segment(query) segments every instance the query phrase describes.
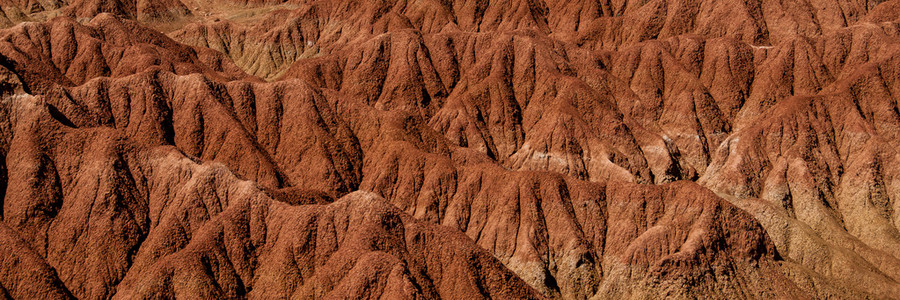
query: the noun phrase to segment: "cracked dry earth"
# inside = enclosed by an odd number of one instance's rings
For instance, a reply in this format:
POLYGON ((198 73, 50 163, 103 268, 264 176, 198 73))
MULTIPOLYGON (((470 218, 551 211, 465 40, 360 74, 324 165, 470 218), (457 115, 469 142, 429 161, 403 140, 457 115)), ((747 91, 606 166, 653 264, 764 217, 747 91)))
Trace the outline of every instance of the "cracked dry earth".
POLYGON ((23 299, 247 298, 428 299, 811 298, 890 299, 900 295, 900 0, 27 0, 0 0, 0 298, 23 299))

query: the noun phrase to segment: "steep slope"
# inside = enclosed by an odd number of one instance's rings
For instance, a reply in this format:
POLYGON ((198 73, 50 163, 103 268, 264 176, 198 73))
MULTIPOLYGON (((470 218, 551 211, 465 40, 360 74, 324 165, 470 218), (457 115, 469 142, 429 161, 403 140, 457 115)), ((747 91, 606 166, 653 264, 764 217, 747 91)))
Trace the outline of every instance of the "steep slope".
POLYGON ((0 272, 0 296, 27 297, 41 294, 83 298, 177 297, 195 294, 207 297, 395 297, 706 298, 890 298, 900 292, 900 219, 895 171, 900 123, 898 67, 900 32, 895 1, 427 1, 99 1, 60 2, 4 1, 5 22, 53 19, 19 24, 0 31, 0 81, 3 92, 0 150, 0 239, 9 258, 0 272))
MULTIPOLYGON (((773 223, 770 227, 788 229, 776 235, 789 255, 810 259, 806 264, 818 272, 835 274, 848 285, 871 288, 870 292, 886 296, 896 292, 879 285, 865 285, 859 278, 886 282, 889 287, 898 280, 898 255, 895 251, 898 240, 894 179, 896 170, 889 167, 897 158, 895 137, 898 124, 897 100, 893 97, 895 56, 869 64, 848 78, 827 89, 822 96, 789 98, 774 105, 753 126, 736 133, 718 149, 718 158, 701 181, 716 191, 741 198, 760 197, 780 213, 760 220, 773 223), (830 250, 823 258, 799 254, 819 252, 822 247, 830 250), (811 239, 821 239, 819 247, 807 248, 811 239), (839 264, 846 260, 859 261, 850 268, 839 264), (798 230, 797 226, 809 226, 816 234, 798 230), (761 170, 749 176, 748 169, 761 170), (793 224, 792 219, 800 221, 804 225, 793 224)), ((753 210, 773 210, 755 204, 753 210)))
MULTIPOLYGON (((10 151, 6 161, 20 162, 19 155, 36 155, 41 162, 33 173, 16 165, 9 167, 11 187, 30 177, 49 178, 33 190, 8 189, 4 206, 4 218, 37 243, 31 247, 47 251, 67 288, 77 296, 106 296, 121 279, 123 294, 131 283, 128 275, 138 258, 90 260, 89 266, 119 270, 91 279, 75 278, 69 256, 51 253, 71 247, 64 243, 52 247, 56 230, 50 228, 56 215, 77 218, 85 213, 61 211, 79 195, 89 195, 92 189, 110 189, 125 203, 146 199, 151 203, 182 197, 176 195, 154 196, 153 188, 170 191, 151 182, 139 170, 161 171, 159 166, 141 166, 141 161, 170 161, 137 150, 169 145, 198 160, 220 162, 243 178, 251 179, 268 188, 295 187, 319 190, 339 196, 356 189, 377 191, 402 208, 418 190, 399 184, 415 182, 416 170, 395 171, 390 163, 409 164, 419 150, 439 157, 459 150, 415 115, 428 114, 440 104, 407 89, 411 85, 440 94, 443 87, 411 82, 415 75, 385 82, 382 88, 399 92, 391 96, 376 96, 368 89, 350 86, 338 90, 317 88, 296 80, 268 84, 220 83, 198 74, 185 76, 154 70, 117 78, 95 78, 78 87, 53 87, 41 100, 50 119, 32 129, 38 132, 12 135, 30 137, 51 135, 37 140, 12 138, 10 149, 28 149, 30 144, 46 145, 48 154, 10 151), (81 170, 84 158, 67 157, 56 159, 48 153, 67 153, 66 147, 86 148, 93 143, 41 131, 58 126, 80 128, 75 132, 102 140, 123 141, 125 147, 98 141, 97 156, 115 149, 116 159, 96 158, 111 163, 110 175, 128 184, 78 186, 78 182, 97 175, 59 174, 60 170, 81 170), (25 211, 34 204, 23 199, 40 199, 53 212, 32 218, 25 211), (403 144, 414 146, 398 153, 403 144), (405 192, 385 194, 384 189, 405 192)), ((780 276, 774 268, 775 252, 761 228, 730 229, 717 227, 716 218, 743 218, 752 224, 753 220, 731 208, 722 210, 726 203, 710 194, 696 196, 699 187, 690 184, 685 194, 709 206, 708 221, 696 232, 691 217, 680 221, 660 216, 660 225, 683 233, 666 242, 689 250, 679 252, 677 246, 656 253, 654 239, 646 242, 636 237, 594 235, 597 240, 577 239, 574 249, 564 236, 585 236, 576 225, 568 231, 549 233, 545 225, 548 221, 588 226, 602 232, 621 230, 643 232, 643 227, 607 230, 605 218, 578 221, 578 215, 553 213, 544 218, 542 200, 560 199, 564 208, 576 205, 563 195, 536 196, 529 210, 538 214, 523 220, 522 226, 536 226, 534 235, 516 243, 517 237, 502 233, 505 227, 482 229, 464 222, 455 215, 483 209, 476 199, 492 199, 472 196, 491 192, 480 192, 482 177, 499 177, 480 173, 479 169, 490 169, 491 159, 483 151, 466 154, 477 164, 457 175, 459 183, 446 182, 444 188, 458 191, 449 195, 455 208, 442 214, 434 211, 411 211, 419 217, 433 215, 438 222, 463 230, 544 294, 583 297, 598 295, 628 295, 643 290, 647 295, 671 293, 686 295, 709 292, 715 287, 727 289, 731 295, 779 292, 789 281, 758 278, 780 276), (680 256, 695 257, 712 265, 667 268, 665 261, 680 256), (725 249, 761 249, 746 253, 727 250, 709 257, 696 247, 724 244, 725 249), (678 288, 683 280, 706 281, 695 290, 678 288), (492 240, 518 245, 527 250, 513 251, 506 247, 489 246, 492 240), (633 278, 605 277, 635 267, 633 278), (748 232, 734 240, 726 236, 701 232, 748 232), (736 268, 738 273, 715 279, 702 274, 714 274, 736 268), (623 239, 620 245, 607 243, 606 239, 623 239)), ((129 232, 116 233, 121 239, 109 253, 142 253, 140 247, 154 247, 142 216, 134 224, 115 227, 129 232)), ((410 69, 402 56, 371 65, 362 64, 345 72, 353 80, 370 76, 379 63, 387 63, 398 69, 410 69)), ((223 203, 228 192, 209 186, 194 201, 223 203)), ((546 187, 563 193, 585 193, 587 201, 603 189, 588 186, 587 191, 570 190, 564 185, 546 187)), ((157 250, 147 250, 154 255, 149 270, 171 270, 157 250)), ((527 187, 543 180, 524 173, 509 173, 527 187)), ((230 284, 231 289, 203 291, 218 295, 241 295, 241 285, 230 284)), ((645 197, 609 196, 613 203, 641 203, 645 197)), ((159 285, 164 293, 181 293, 164 282, 138 285, 159 285)), ((160 279, 190 271, 155 271, 160 279)), ((126 205, 120 212, 132 214, 145 209, 126 205)), ((159 234, 165 239, 191 228, 159 234)), ((525 218, 522 210, 501 218, 525 218)), ((486 222, 480 217, 465 217, 468 222, 486 222)), ((634 215, 641 216, 644 205, 636 205, 634 215)), ((602 212, 607 200, 601 201, 594 212, 602 212)), ((631 222, 613 220, 616 224, 644 223, 640 219, 631 222)), ((375 48, 368 55, 390 55, 375 48)), ((400 36, 397 43, 408 44, 409 36, 400 36)), ((178 185, 185 180, 161 179, 178 185)), ((557 178, 557 184, 573 179, 557 178)), ((201 225, 180 225, 195 228, 201 225)))
MULTIPOLYGON (((437 274, 421 274, 434 266, 403 267, 429 253, 446 253, 446 250, 428 248, 447 244, 424 237, 407 227, 406 238, 388 239, 383 228, 364 236, 367 221, 342 221, 338 224, 360 224, 341 232, 354 233, 342 239, 354 254, 370 245, 409 245, 408 251, 394 254, 401 269, 392 264, 384 265, 381 253, 369 258, 336 250, 334 255, 316 256, 323 269, 368 283, 356 287, 330 281, 335 275, 275 279, 253 275, 255 264, 261 273, 283 268, 264 253, 282 253, 287 244, 251 224, 296 237, 298 233, 321 236, 310 228, 341 228, 315 220, 357 217, 384 225, 419 221, 384 221, 385 216, 376 214, 389 206, 361 206, 374 196, 352 193, 323 211, 311 205, 291 209, 285 204, 275 204, 251 183, 235 179, 224 165, 198 165, 175 149, 187 149, 181 142, 169 149, 166 141, 151 142, 159 130, 118 128, 113 124, 84 124, 82 119, 39 98, 13 96, 6 104, 6 156, 9 188, 4 198, 4 220, 22 234, 59 274, 66 289, 79 297, 99 297, 115 291, 117 297, 164 295, 177 296, 190 290, 210 296, 325 295, 329 290, 379 294, 395 292, 381 288, 403 281, 415 293, 461 295, 470 284, 444 289, 433 281, 437 274), (102 247, 107 255, 75 261, 80 249, 102 247), (108 234, 104 227, 117 232, 104 240, 117 239, 111 244, 84 244, 108 234), (83 268, 109 270, 87 278, 79 276, 83 268), (224 264, 236 267, 211 271, 202 266, 224 264), (105 203, 108 213, 95 212, 98 203, 105 203), (296 221, 296 215, 309 215, 309 221, 296 221), (374 268, 383 272, 356 274, 374 268), (70 149, 86 149, 87 156, 70 149), (299 228, 282 227, 285 221, 299 228)), ((761 227, 746 215, 694 184, 679 184, 650 193, 656 196, 631 196, 640 186, 605 188, 586 183, 560 177, 505 171, 487 164, 486 156, 470 153, 483 162, 460 170, 458 184, 445 183, 435 188, 452 188, 443 213, 430 209, 409 211, 420 217, 432 215, 441 223, 465 231, 481 246, 546 295, 563 296, 693 294, 725 289, 731 295, 784 293, 782 286, 792 285, 780 277, 774 263, 776 253, 761 227), (512 175, 511 188, 520 189, 520 195, 507 200, 519 209, 493 211, 508 188, 485 179, 501 180, 512 175), (697 212, 700 222, 696 217, 672 212, 697 206, 708 207, 697 212), (650 228, 672 228, 674 235, 654 238, 650 228), (529 233, 521 239, 504 233, 515 227, 529 233), (700 260, 701 265, 670 264, 672 259, 700 260), (691 289, 678 288, 684 280, 706 282, 691 289), (668 199, 694 199, 669 208, 668 199), (657 251, 658 243, 675 245, 657 251), (624 272, 634 275, 623 277, 607 275, 624 272), (550 185, 529 191, 543 181, 550 185), (567 228, 540 224, 570 224, 567 228), (493 168, 500 174, 482 173, 493 168), (660 210, 644 211, 655 204, 660 210), (495 222, 517 219, 521 222, 495 222)), ((388 165, 376 163, 363 180, 363 188, 387 195, 402 208, 408 205, 412 172, 396 172, 388 165), (384 194, 385 188, 399 194, 384 194)), ((393 155, 415 153, 413 149, 397 152, 405 141, 363 140, 376 161, 409 164, 411 157, 399 158, 393 155), (377 157, 380 152, 396 158, 377 157)), ((458 279, 474 267, 485 268, 484 261, 468 266, 452 265, 460 254, 453 252, 442 265, 440 275, 458 279)), ((530 288, 512 289, 496 280, 508 281, 511 273, 492 279, 500 291, 519 294, 530 288)), ((318 254, 331 240, 318 237, 313 242, 298 242, 318 254)), ((155 82, 141 76, 176 76, 141 74, 115 80, 122 82, 155 82)), ((363 125, 359 131, 372 130, 387 132, 399 129, 387 123, 383 128, 363 125)), ((160 81, 199 80, 196 75, 160 81)), ((412 132, 406 137, 419 139, 430 134, 412 132)), ((446 145, 425 146, 435 151, 447 151, 446 145)), ((171 128, 181 128, 176 117, 171 128)), ((176 107, 171 111, 191 111, 183 107, 176 107)), ((153 107, 134 100, 134 105, 153 107)))
POLYGON ((111 128, 71 128, 59 122, 40 98, 16 96, 3 103, 3 154, 10 173, 3 208, 3 247, 18 247, 18 263, 3 264, 5 294, 17 296, 33 295, 37 292, 51 292, 85 298, 124 297, 279 297, 283 296, 350 297, 443 297, 464 295, 489 298, 537 297, 532 290, 488 254, 458 232, 413 220, 373 195, 360 192, 351 194, 332 204, 293 206, 273 200, 253 183, 237 179, 221 164, 199 164, 171 147, 142 147, 111 128))
POLYGON ((66 86, 79 85, 92 78, 103 76, 119 77, 154 68, 172 71, 179 74, 202 73, 219 80, 252 79, 219 53, 206 49, 197 49, 178 44, 162 34, 130 21, 120 19, 108 14, 103 14, 94 18, 86 26, 64 17, 56 18, 46 23, 24 23, 0 32, 0 52, 3 56, 2 65, 18 74, 30 92, 42 93, 55 84, 66 86))
MULTIPOLYGON (((464 32, 494 32, 505 33, 517 30, 531 30, 592 49, 617 50, 646 40, 670 38, 686 34, 695 34, 710 38, 729 37, 754 45, 773 45, 792 39, 797 35, 811 37, 826 34, 857 23, 871 10, 875 9, 877 1, 842 0, 838 1, 704 1, 694 0, 672 1, 506 1, 502 0, 441 2, 425 0, 399 2, 383 1, 372 3, 353 1, 227 1, 221 7, 236 3, 277 5, 268 12, 257 12, 249 8, 245 12, 229 14, 216 13, 214 1, 197 1, 196 6, 215 17, 199 19, 170 34, 176 39, 190 45, 211 48, 225 53, 251 74, 273 80, 297 59, 339 51, 349 43, 367 40, 379 34, 413 29, 425 34, 464 32)), ((881 5, 878 10, 880 15, 890 14, 888 5, 881 5)))
POLYGON ((272 29, 259 26, 244 26, 231 21, 225 20, 204 26, 197 24, 190 24, 171 35, 175 39, 193 45, 213 49, 226 54, 246 71, 251 74, 270 79, 278 78, 285 69, 298 59, 315 55, 317 48, 313 42, 301 30, 314 23, 310 20, 299 17, 281 16, 289 13, 285 11, 280 11, 267 16, 263 24, 281 24, 272 29))
POLYGON ((190 10, 179 0, 158 0, 154 1, 144 0, 70 0, 69 6, 65 9, 66 13, 79 18, 92 18, 97 15, 103 13, 109 13, 141 21, 157 21, 166 20, 173 21, 178 18, 190 15, 190 10))
MULTIPOLYGON (((603 185, 584 182, 550 173, 512 172, 484 163, 461 167, 433 155, 427 155, 410 162, 407 157, 416 152, 396 145, 390 159, 373 167, 376 177, 364 179, 362 187, 380 193, 414 216, 463 230, 481 246, 490 251, 526 281, 546 295, 568 298, 646 297, 706 295, 717 294, 723 297, 742 297, 747 295, 798 296, 802 294, 782 277, 775 263, 776 255, 765 234, 752 218, 695 184, 682 182, 658 188, 615 182, 603 185)), ((453 161, 461 160, 454 152, 453 161)))

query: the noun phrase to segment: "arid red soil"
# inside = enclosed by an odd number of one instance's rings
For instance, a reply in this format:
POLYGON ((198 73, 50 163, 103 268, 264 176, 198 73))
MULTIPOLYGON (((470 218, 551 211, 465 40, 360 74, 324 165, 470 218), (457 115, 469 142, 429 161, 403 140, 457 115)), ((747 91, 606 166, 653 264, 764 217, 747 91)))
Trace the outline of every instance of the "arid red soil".
POLYGON ((0 0, 0 299, 141 299, 145 298, 530 299, 708 298, 725 299, 892 299, 900 294, 900 0, 854 0, 564 0, 0 0))

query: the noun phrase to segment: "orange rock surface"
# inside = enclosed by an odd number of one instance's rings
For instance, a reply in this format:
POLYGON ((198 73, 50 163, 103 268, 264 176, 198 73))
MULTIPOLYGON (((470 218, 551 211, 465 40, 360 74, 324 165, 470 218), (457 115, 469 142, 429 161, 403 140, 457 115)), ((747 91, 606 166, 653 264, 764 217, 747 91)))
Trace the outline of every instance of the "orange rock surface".
POLYGON ((642 1, 474 0, 467 1, 173 0, 3 0, 0 9, 0 298, 323 298, 448 299, 771 298, 896 298, 900 293, 900 79, 900 1, 814 0, 713 1, 709 0, 642 1))

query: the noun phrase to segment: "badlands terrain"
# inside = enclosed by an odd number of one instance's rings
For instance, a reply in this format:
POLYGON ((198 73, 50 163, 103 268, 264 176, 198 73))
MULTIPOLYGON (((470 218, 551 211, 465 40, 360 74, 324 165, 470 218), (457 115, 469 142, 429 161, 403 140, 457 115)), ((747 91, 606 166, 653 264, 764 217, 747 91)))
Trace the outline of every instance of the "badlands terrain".
POLYGON ((900 297, 900 0, 0 0, 0 299, 283 298, 378 299, 602 299, 709 298, 736 299, 887 299, 900 297))

